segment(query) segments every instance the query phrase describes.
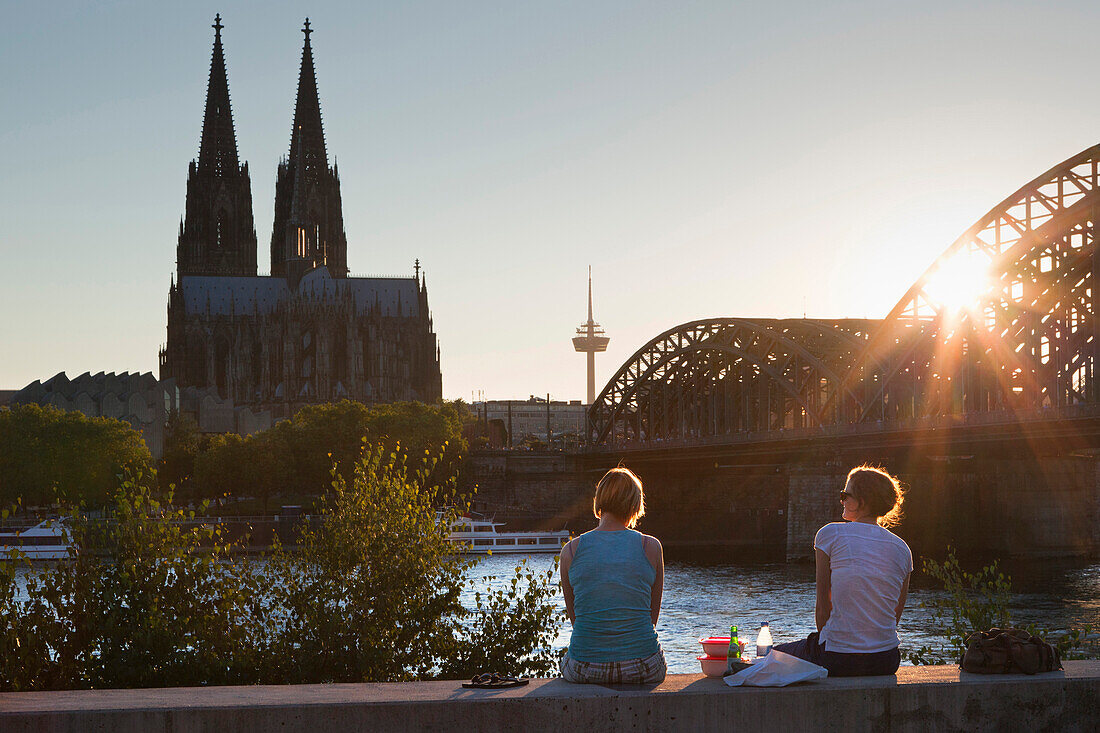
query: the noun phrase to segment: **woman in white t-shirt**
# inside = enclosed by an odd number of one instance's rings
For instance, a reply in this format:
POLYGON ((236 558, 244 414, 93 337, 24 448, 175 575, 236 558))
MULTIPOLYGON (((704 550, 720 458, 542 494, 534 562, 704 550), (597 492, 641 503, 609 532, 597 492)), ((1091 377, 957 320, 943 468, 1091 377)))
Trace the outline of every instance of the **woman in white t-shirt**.
POLYGON ((905 542, 888 530, 900 521, 903 491, 897 479, 879 467, 861 466, 850 471, 841 497, 844 522, 830 523, 821 528, 815 538, 817 595, 816 604, 817 631, 804 640, 773 647, 827 668, 831 676, 891 675, 895 673, 900 663, 899 640, 897 626, 905 606, 913 564, 911 551, 905 542))

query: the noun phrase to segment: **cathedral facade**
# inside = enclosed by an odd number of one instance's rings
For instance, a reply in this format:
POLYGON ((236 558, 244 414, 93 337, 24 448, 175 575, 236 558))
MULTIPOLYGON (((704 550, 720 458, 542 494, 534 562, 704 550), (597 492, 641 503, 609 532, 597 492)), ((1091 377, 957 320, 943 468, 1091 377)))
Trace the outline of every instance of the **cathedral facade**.
POLYGON ((214 23, 215 35, 199 155, 189 166, 185 210, 177 242, 177 273, 170 287, 167 311, 167 344, 160 354, 161 379, 174 378, 179 385, 215 390, 221 398, 271 411, 276 418, 288 416, 302 405, 349 399, 370 403, 403 400, 437 401, 442 396, 439 352, 427 303, 426 283, 417 261, 413 277, 349 278, 338 169, 328 163, 310 39, 311 30, 307 19, 289 154, 278 166, 269 276, 259 276, 248 164, 239 162, 218 16, 214 23))

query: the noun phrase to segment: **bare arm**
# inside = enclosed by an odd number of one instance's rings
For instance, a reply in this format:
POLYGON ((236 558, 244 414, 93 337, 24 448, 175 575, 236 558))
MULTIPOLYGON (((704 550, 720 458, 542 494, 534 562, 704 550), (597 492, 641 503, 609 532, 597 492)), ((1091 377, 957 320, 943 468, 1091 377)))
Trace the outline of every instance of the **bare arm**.
POLYGON ((815 549, 816 563, 816 598, 815 617, 817 629, 821 631, 831 615, 832 606, 831 601, 831 559, 823 550, 815 549))
POLYGON ((896 620, 899 624, 906 604, 911 573, 906 575, 902 585, 902 587, 898 603, 895 610, 896 620))
POLYGON ((577 539, 573 539, 564 546, 561 553, 560 568, 561 585, 565 602, 566 612, 571 624, 575 624, 574 596, 572 587, 569 582, 568 573, 570 565, 575 553, 577 539))
POLYGON ((646 535, 644 547, 646 556, 650 563, 654 567, 656 574, 651 593, 651 623, 656 626, 659 618, 663 592, 664 565, 663 560, 663 549, 658 539, 646 535))

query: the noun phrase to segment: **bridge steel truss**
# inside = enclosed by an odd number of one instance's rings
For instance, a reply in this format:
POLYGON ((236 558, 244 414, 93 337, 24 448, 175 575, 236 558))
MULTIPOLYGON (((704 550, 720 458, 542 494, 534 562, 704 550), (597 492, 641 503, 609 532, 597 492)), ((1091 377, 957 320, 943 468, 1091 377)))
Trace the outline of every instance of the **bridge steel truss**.
POLYGON ((711 438, 761 431, 992 413, 1009 420, 1019 411, 1100 403, 1097 364, 1098 325, 1094 292, 1100 267, 1095 235, 1100 214, 1100 148, 1098 144, 1063 162, 1019 189, 981 218, 932 263, 883 320, 835 320, 714 318, 682 324, 659 335, 639 349, 612 377, 589 409, 589 441, 596 444, 711 438), (974 289, 965 303, 953 303, 936 289, 944 283, 974 289))
POLYGON ((716 318, 684 324, 659 335, 632 356, 606 386, 588 412, 595 442, 678 440, 744 432, 825 425, 838 420, 837 410, 859 398, 854 394, 842 401, 833 399, 849 366, 862 352, 874 322, 856 319, 835 321, 716 318))

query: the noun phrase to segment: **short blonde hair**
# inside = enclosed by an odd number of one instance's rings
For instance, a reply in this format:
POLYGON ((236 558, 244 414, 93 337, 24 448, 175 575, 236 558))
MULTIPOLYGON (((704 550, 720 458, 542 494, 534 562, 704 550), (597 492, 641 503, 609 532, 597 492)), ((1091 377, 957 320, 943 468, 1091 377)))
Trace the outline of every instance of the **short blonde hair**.
POLYGON ((597 484, 593 502, 593 513, 599 519, 604 511, 624 521, 625 526, 632 528, 645 513, 644 491, 641 480, 629 469, 619 466, 608 471, 597 484))
POLYGON ((882 468, 865 464, 852 469, 848 475, 846 485, 854 496, 861 501, 869 512, 873 515, 880 526, 887 528, 895 527, 901 520, 903 513, 901 507, 904 500, 905 491, 898 479, 882 468))

